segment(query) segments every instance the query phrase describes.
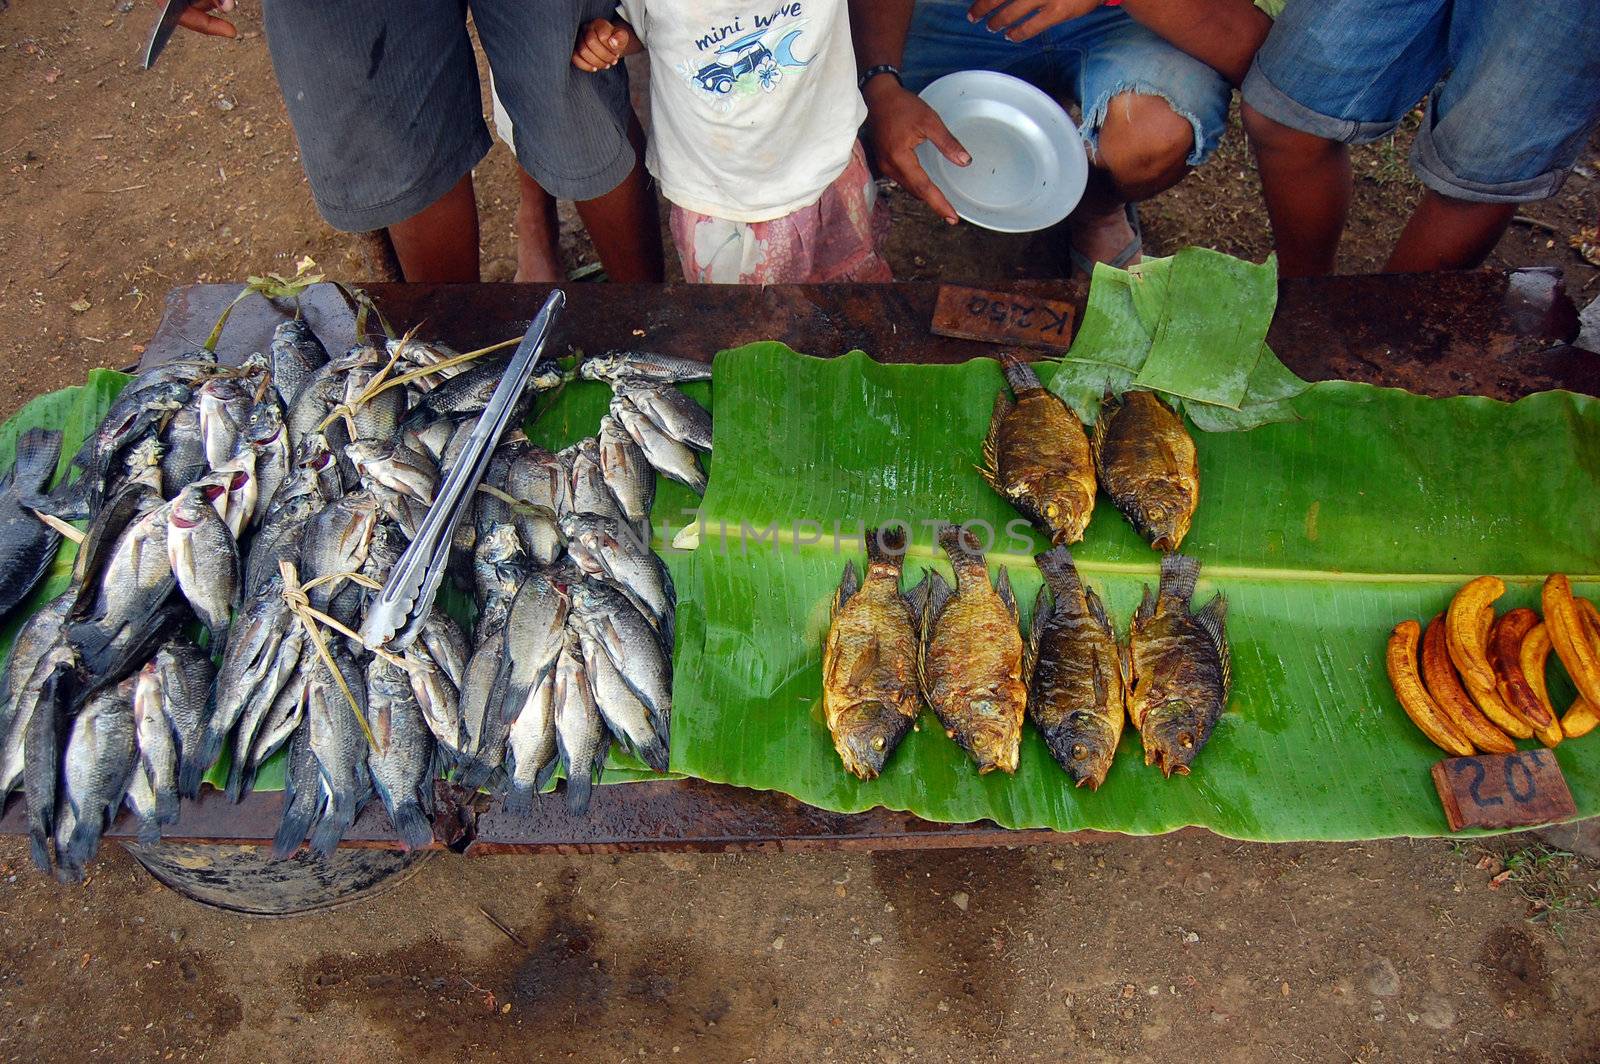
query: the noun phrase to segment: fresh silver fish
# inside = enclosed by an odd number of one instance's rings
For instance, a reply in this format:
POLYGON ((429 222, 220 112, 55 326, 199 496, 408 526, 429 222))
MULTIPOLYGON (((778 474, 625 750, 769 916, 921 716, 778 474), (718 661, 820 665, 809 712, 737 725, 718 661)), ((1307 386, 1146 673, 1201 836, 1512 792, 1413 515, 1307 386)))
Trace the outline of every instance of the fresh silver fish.
POLYGON ((545 571, 535 570, 525 580, 513 601, 504 632, 507 660, 503 694, 498 705, 489 707, 479 746, 480 761, 497 766, 504 760, 507 736, 517 716, 528 702, 540 681, 553 670, 562 647, 569 607, 567 585, 551 578, 545 571))
POLYGON ((429 846, 433 837, 428 813, 431 809, 434 772, 434 740, 420 710, 405 670, 379 657, 374 657, 367 667, 367 719, 376 746, 367 750, 367 764, 374 786, 404 847, 408 850, 429 846))
POLYGON ((202 477, 209 469, 201 426, 198 402, 192 401, 175 412, 160 437, 164 445, 161 468, 163 483, 175 487, 184 486, 202 477))
POLYGON ((651 513, 655 494, 655 474, 644 453, 624 429, 616 417, 609 413, 601 418, 597 435, 601 470, 605 484, 617 500, 629 521, 648 539, 651 513))
POLYGON ((590 380, 616 381, 630 378, 667 383, 677 383, 712 379, 712 363, 678 357, 647 352, 610 351, 585 359, 578 367, 579 377, 590 380))
POLYGON ((586 812, 590 802, 593 784, 602 773, 609 745, 609 737, 596 705, 576 634, 568 632, 555 669, 554 712, 558 754, 567 774, 566 797, 569 811, 580 815, 586 812))
POLYGON ((317 766, 321 794, 320 815, 309 836, 312 850, 324 856, 331 854, 355 818, 371 789, 371 778, 366 764, 367 742, 356 715, 366 715, 364 676, 343 648, 341 641, 333 640, 329 645, 332 656, 356 704, 353 708, 325 662, 319 656, 312 665, 307 680, 306 703, 310 747, 317 766))
POLYGON ((270 345, 272 381, 284 406, 291 407, 313 377, 328 361, 327 352, 307 322, 297 318, 275 327, 270 345))
POLYGON ((165 481, 162 465, 165 449, 160 436, 150 435, 139 440, 128 449, 123 458, 124 469, 120 477, 114 480, 115 490, 132 483, 143 484, 158 493, 163 493, 165 481))
POLYGON ((64 646, 61 625, 72 602, 71 591, 59 596, 30 618, 17 633, 4 672, 0 677, 0 809, 4 806, 6 796, 21 783, 23 775, 23 747, 29 720, 38 698, 38 688, 29 686, 35 679, 35 671, 47 654, 64 646))
POLYGON ((196 393, 201 433, 208 465, 214 469, 232 459, 249 418, 252 404, 250 395, 238 380, 225 377, 215 377, 202 384, 196 393))
POLYGON ((351 369, 345 376, 344 405, 349 417, 350 434, 353 442, 374 442, 390 440, 396 436, 399 422, 405 406, 405 393, 403 388, 396 387, 382 390, 362 401, 362 396, 378 373, 378 368, 363 366, 351 369))
POLYGON ((195 482, 197 485, 223 488, 225 493, 211 497, 212 504, 223 518, 236 541, 243 537, 245 530, 250 527, 256 513, 259 494, 259 484, 255 475, 255 453, 247 449, 237 453, 227 461, 214 467, 209 475, 195 482))
POLYGON ((567 514, 561 518, 561 528, 574 562, 586 575, 608 579, 632 598, 660 634, 663 645, 672 646, 675 591, 668 569, 646 544, 639 542, 629 526, 613 518, 590 514, 567 514))
POLYGON ((570 501, 567 509, 559 512, 594 514, 612 518, 625 524, 629 521, 627 514, 606 484, 600 462, 599 446, 597 438, 589 437, 567 449, 569 468, 570 501))
POLYGON ((149 791, 150 799, 148 807, 141 801, 136 809, 142 819, 141 838, 150 839, 159 837, 159 827, 176 819, 178 814, 178 751, 176 737, 164 710, 164 697, 158 666, 153 659, 135 676, 132 700, 133 721, 138 759, 132 775, 149 791))
POLYGON ((621 591, 601 581, 584 580, 571 587, 573 621, 577 628, 603 649, 636 694, 644 701, 663 733, 670 718, 672 662, 650 622, 621 591))
POLYGON ((614 394, 609 411, 644 453, 651 466, 661 473, 685 485, 698 494, 705 494, 707 479, 694 450, 661 431, 654 422, 623 396, 614 394))
POLYGON ((659 772, 667 772, 669 765, 668 719, 657 717, 628 684, 591 630, 580 627, 578 631, 581 653, 598 711, 610 731, 651 768, 659 772))
POLYGON ((551 669, 542 675, 519 707, 509 729, 504 767, 507 784, 506 811, 514 815, 525 815, 531 811, 533 796, 544 788, 558 765, 558 755, 555 719, 555 694, 557 684, 555 670, 551 669))
POLYGON ((61 811, 55 834, 59 875, 70 882, 80 880, 86 866, 98 851, 101 837, 121 804, 136 763, 135 733, 132 702, 133 684, 131 679, 103 689, 91 697, 74 718, 61 761, 61 811))
POLYGON ((170 640, 158 651, 153 660, 161 695, 161 706, 176 741, 180 796, 197 797, 201 777, 210 766, 209 762, 202 764, 206 729, 210 715, 212 685, 217 672, 210 655, 203 651, 184 635, 170 640), (185 790, 184 781, 192 782, 194 790, 185 790))
POLYGON ((503 482, 495 485, 525 505, 511 509, 511 519, 531 559, 538 565, 550 565, 560 555, 561 537, 552 515, 563 506, 569 494, 567 465, 548 451, 525 444, 513 450, 505 465, 503 482))
MULTIPOLYGON (((460 687, 436 658, 425 637, 426 627, 423 636, 408 646, 402 655, 410 667, 408 677, 414 698, 426 725, 438 743, 446 764, 459 761, 465 742, 461 712, 460 687)), ((461 665, 463 681, 468 659, 462 659, 461 665)))
POLYGON ((662 433, 699 451, 708 452, 712 449, 712 419, 710 413, 697 402, 676 388, 669 385, 624 378, 613 383, 613 389, 649 418, 662 433))
MULTIPOLYGON (((366 560, 379 517, 377 500, 369 492, 357 491, 342 495, 309 519, 302 541, 299 577, 303 584, 334 575, 359 573, 366 560)), ((312 588, 306 595, 312 606, 350 625, 360 604, 360 588, 347 580, 329 580, 312 588)))
POLYGON ((190 485, 173 500, 168 510, 166 540, 169 564, 181 591, 211 635, 214 646, 221 647, 225 641, 232 611, 238 604, 240 568, 236 541, 211 501, 226 494, 223 488, 190 485))
POLYGON ((180 792, 186 795, 197 794, 202 775, 219 757, 225 740, 252 705, 264 701, 269 705, 285 682, 280 652, 287 637, 297 629, 297 620, 283 597, 283 579, 275 573, 245 599, 232 626, 215 684, 216 698, 214 711, 206 723, 196 757, 186 758, 180 772, 180 792))
MULTIPOLYGON (((300 717, 306 667, 314 657, 303 624, 297 619, 285 620, 287 629, 277 643, 261 684, 247 693, 239 713, 226 789, 230 800, 236 801, 253 786, 256 771, 262 761, 281 744, 283 736, 273 734, 281 729, 284 719, 300 717)), ((224 677, 228 661, 224 659, 224 677)))
POLYGON ((58 783, 69 722, 68 705, 77 659, 73 647, 64 639, 53 644, 36 666, 25 687, 25 701, 17 710, 17 717, 24 722, 23 779, 31 858, 43 872, 51 869, 50 845, 57 825, 58 783))
POLYGON ((289 475, 293 464, 287 429, 284 425, 282 409, 274 395, 269 395, 255 406, 245 432, 245 442, 255 455, 254 470, 257 482, 256 507, 252 514, 253 523, 259 524, 275 500, 278 491, 289 475))

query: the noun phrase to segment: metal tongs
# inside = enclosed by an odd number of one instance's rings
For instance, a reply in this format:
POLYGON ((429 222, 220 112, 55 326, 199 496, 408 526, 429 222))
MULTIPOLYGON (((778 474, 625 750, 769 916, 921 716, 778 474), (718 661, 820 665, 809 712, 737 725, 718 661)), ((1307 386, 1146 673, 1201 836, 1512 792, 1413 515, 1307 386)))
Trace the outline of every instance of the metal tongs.
POLYGON ((413 641, 427 617, 445 573, 456 528, 468 510, 500 439, 566 302, 564 292, 558 289, 550 294, 516 350, 506 372, 473 429, 455 467, 449 473, 416 534, 367 612, 359 634, 370 649, 402 650, 413 641))

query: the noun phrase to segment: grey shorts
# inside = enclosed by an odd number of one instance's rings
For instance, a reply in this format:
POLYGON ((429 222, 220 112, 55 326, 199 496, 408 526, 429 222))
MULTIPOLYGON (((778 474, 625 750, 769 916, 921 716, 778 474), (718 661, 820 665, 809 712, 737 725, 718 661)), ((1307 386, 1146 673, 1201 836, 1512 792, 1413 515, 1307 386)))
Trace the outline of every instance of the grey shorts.
POLYGON ((516 154, 521 167, 558 198, 588 200, 612 191, 634 167, 635 155, 627 135, 631 112, 624 66, 598 74, 577 71, 569 61, 581 24, 616 10, 612 0, 264 0, 264 17, 271 56, 318 210, 331 225, 350 232, 382 228, 413 216, 445 194, 484 157, 491 144, 475 57, 465 22, 470 9, 501 98, 517 130, 516 154))

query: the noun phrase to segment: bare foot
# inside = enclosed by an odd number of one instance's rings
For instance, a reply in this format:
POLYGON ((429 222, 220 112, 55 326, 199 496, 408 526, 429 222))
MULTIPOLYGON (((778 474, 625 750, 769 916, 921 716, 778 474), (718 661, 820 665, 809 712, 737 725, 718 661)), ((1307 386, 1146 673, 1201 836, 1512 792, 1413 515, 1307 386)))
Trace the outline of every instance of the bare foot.
MULTIPOLYGON (((1102 210, 1093 209, 1086 205, 1081 205, 1068 222, 1071 245, 1077 252, 1093 262, 1112 262, 1122 254, 1134 240, 1134 233, 1121 203, 1115 203, 1102 210)), ((1139 262, 1141 256, 1136 254, 1126 264, 1139 262)))
POLYGON ((554 283, 564 281, 566 276, 558 264, 552 264, 547 260, 537 261, 535 256, 524 256, 519 248, 518 266, 513 278, 514 283, 554 283))

